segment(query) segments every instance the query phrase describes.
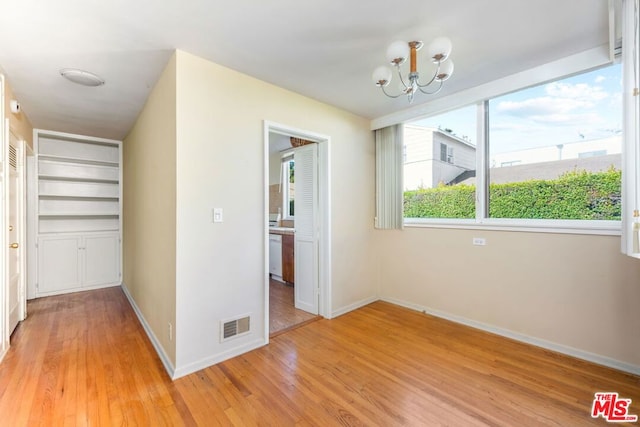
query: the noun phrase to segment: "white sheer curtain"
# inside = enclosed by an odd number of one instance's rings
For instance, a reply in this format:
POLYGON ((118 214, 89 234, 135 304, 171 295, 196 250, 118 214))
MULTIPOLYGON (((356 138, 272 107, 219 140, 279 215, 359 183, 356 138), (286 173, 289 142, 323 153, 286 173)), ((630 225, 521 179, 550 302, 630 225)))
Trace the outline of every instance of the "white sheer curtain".
POLYGON ((630 256, 640 258, 640 117, 640 104, 639 47, 640 43, 639 34, 638 0, 623 0, 623 26, 622 30, 623 42, 623 121, 624 149, 622 209, 622 252, 630 256))
POLYGON ((401 124, 375 130, 376 152, 376 212, 375 227, 379 229, 403 229, 403 128, 401 124))

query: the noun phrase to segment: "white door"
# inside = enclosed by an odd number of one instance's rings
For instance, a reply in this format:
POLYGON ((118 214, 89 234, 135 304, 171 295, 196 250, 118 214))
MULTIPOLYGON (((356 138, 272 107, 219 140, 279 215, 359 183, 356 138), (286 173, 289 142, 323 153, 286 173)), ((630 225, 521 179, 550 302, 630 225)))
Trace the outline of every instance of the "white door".
POLYGON ((20 320, 22 320, 21 303, 23 296, 21 289, 22 261, 24 254, 24 243, 21 238, 23 225, 22 216, 23 200, 20 183, 21 175, 20 167, 22 166, 21 157, 21 148, 18 140, 13 133, 10 133, 8 159, 9 170, 8 177, 9 194, 8 203, 8 229, 9 245, 8 258, 9 290, 8 295, 9 301, 9 335, 13 332, 20 320))
POLYGON ((318 189, 317 144, 313 143, 294 150, 295 174, 295 278, 294 292, 295 307, 313 314, 318 314, 318 219, 318 189))

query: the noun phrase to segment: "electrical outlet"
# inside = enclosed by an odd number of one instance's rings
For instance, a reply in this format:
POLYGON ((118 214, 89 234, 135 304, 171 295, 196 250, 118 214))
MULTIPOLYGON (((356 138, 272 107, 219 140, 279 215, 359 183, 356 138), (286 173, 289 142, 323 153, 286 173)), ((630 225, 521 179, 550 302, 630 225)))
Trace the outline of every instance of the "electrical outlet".
POLYGON ((173 339, 173 329, 172 324, 170 321, 168 324, 168 332, 169 340, 172 341, 173 339))
POLYGON ((486 244, 486 239, 484 238, 478 237, 474 237, 472 240, 473 245, 481 246, 485 246, 486 244))

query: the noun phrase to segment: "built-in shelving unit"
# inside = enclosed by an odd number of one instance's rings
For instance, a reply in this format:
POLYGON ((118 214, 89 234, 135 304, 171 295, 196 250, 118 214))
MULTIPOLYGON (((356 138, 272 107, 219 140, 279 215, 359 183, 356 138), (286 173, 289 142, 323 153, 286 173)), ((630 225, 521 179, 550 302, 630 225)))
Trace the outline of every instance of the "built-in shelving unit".
POLYGON ((34 136, 37 159, 37 223, 38 273, 36 296, 42 296, 116 284, 120 283, 121 211, 121 141, 111 140, 35 129, 34 136))

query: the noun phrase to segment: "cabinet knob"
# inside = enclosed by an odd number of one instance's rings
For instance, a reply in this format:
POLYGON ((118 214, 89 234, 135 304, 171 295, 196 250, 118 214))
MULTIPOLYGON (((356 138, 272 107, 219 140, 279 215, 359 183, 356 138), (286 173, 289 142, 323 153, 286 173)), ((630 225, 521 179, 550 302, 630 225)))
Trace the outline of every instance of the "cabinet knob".
POLYGON ((11 224, 9 227, 9 231, 13 231, 13 227, 11 224))
POLYGON ((13 249, 17 249, 19 246, 19 244, 17 243, 12 243, 8 246, 13 249))

